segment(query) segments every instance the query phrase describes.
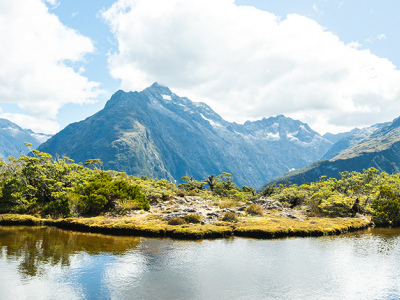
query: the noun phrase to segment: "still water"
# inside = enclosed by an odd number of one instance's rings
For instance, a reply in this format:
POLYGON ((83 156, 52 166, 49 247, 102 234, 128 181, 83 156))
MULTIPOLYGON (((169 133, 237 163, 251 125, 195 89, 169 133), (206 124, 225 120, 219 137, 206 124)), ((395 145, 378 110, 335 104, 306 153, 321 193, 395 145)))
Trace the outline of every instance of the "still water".
POLYGON ((215 299, 400 299, 400 229, 369 229, 362 232, 332 237, 306 238, 291 238, 272 240, 259 240, 239 238, 197 241, 127 237, 119 237, 75 232, 45 227, 0 227, 0 299, 215 299))

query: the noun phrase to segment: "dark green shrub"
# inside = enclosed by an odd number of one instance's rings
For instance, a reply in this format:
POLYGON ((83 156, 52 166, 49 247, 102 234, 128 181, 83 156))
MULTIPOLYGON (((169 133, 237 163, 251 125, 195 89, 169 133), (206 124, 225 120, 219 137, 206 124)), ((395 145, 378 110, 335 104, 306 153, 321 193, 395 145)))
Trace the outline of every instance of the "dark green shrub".
POLYGON ((168 222, 169 225, 181 225, 185 223, 185 219, 184 219, 180 217, 174 217, 176 218, 171 218, 168 222))
POLYGON ((201 217, 199 215, 193 214, 189 214, 185 216, 186 221, 189 223, 200 223, 201 221, 201 217))
POLYGON ((65 217, 70 216, 70 212, 69 205, 67 197, 64 196, 54 200, 48 203, 44 206, 44 211, 46 215, 57 216, 63 216, 65 217))
POLYGON ((239 191, 239 189, 233 181, 233 176, 229 173, 224 172, 223 174, 218 175, 214 181, 213 190, 213 194, 219 196, 228 198, 233 197, 233 196, 238 189, 239 191))
POLYGON ((270 196, 275 193, 276 187, 276 186, 272 184, 270 185, 269 185, 265 188, 263 189, 261 193, 264 197, 269 196, 270 196))
POLYGON ((111 190, 112 195, 113 193, 113 198, 115 198, 121 200, 126 200, 131 201, 137 204, 136 207, 138 209, 150 210, 150 206, 146 197, 140 190, 138 186, 129 185, 126 181, 121 180, 117 180, 112 183, 111 190))
POLYGON ((383 186, 385 187, 380 187, 380 193, 378 199, 374 200, 372 206, 375 211, 375 215, 373 219, 376 225, 393 226, 400 226, 400 198, 391 190, 387 187, 383 186))
POLYGON ((263 215, 263 210, 261 206, 257 204, 251 204, 246 208, 246 212, 250 215, 263 215))
POLYGON ((102 172, 93 176, 88 183, 84 186, 82 190, 77 190, 76 192, 79 196, 79 202, 82 203, 81 206, 86 208, 86 214, 92 215, 96 215, 103 212, 111 210, 115 207, 117 200, 122 200, 136 203, 136 209, 150 210, 150 206, 146 197, 140 190, 138 186, 129 185, 125 180, 117 180, 113 181, 111 175, 104 172, 102 172))
POLYGON ((238 217, 235 213, 231 212, 226 212, 223 217, 222 220, 222 221, 231 222, 238 222, 238 217))

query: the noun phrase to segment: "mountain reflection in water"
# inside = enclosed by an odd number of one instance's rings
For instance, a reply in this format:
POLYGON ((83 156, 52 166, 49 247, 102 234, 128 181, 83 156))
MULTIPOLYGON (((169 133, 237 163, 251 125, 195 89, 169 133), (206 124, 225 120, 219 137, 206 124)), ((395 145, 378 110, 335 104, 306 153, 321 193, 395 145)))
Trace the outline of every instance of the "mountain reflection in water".
POLYGON ((289 238, 270 240, 261 240, 238 238, 196 241, 184 241, 165 239, 110 236, 98 234, 89 234, 44 227, 0 227, 0 299, 210 299, 400 299, 400 229, 370 229, 345 235, 314 238, 289 238))

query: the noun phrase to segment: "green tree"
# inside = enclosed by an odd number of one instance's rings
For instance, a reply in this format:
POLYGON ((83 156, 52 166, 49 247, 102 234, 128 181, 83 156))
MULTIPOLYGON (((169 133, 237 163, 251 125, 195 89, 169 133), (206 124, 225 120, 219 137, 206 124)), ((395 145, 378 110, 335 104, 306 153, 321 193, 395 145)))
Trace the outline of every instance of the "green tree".
POLYGON ((374 221, 377 225, 392 226, 400 226, 400 199, 399 195, 392 190, 387 186, 381 186, 380 189, 378 198, 374 200, 372 206, 375 211, 374 221))

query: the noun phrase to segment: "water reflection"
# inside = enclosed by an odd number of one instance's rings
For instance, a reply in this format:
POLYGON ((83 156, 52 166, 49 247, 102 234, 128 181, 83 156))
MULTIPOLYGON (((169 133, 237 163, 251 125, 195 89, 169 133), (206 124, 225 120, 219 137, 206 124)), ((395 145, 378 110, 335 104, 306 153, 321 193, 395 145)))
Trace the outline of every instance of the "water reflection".
POLYGON ((33 299, 54 298, 83 299, 269 299, 400 299, 400 230, 382 229, 373 229, 341 236, 316 238, 292 238, 272 240, 261 240, 234 238, 229 239, 194 241, 179 241, 168 239, 117 237, 72 232, 49 228, 0 227, 0 277, 0 299, 25 298, 33 299))
POLYGON ((7 260, 19 260, 18 271, 24 276, 43 276, 44 265, 49 265, 54 266, 59 265, 62 267, 70 266, 71 260, 71 256, 83 252, 93 256, 102 253, 109 253, 115 255, 120 255, 132 249, 136 248, 139 243, 140 239, 133 237, 119 237, 96 234, 90 234, 70 231, 66 231, 50 227, 36 227, 0 226, 0 248, 2 249, 0 257, 5 256, 7 260))

